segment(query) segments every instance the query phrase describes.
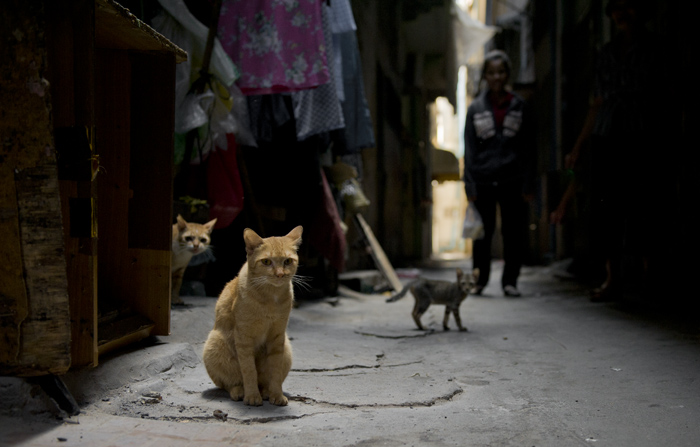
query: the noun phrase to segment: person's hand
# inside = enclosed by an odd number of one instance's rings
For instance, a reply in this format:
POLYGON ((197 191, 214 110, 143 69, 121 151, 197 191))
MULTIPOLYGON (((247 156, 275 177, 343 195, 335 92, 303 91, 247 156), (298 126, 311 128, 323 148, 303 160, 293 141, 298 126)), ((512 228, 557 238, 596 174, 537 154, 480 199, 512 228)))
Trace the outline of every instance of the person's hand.
POLYGON ((550 214, 550 223, 555 225, 561 223, 565 215, 565 209, 562 209, 558 208, 551 213, 550 214))
POLYGON ((575 146, 570 153, 565 156, 565 162, 564 164, 566 169, 573 169, 575 166, 579 156, 579 151, 580 153, 578 146, 575 146))

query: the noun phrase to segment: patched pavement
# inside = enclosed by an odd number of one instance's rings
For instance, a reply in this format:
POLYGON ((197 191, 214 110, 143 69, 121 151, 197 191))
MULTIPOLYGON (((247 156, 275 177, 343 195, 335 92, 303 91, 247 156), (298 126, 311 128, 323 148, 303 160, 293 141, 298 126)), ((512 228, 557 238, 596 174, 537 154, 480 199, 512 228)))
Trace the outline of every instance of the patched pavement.
MULTIPOLYGON (((697 329, 629 313, 615 304, 590 303, 585 287, 573 281, 558 279, 554 267, 527 267, 520 281, 523 298, 504 298, 494 280, 501 275, 497 265, 484 296, 470 297, 461 305, 462 320, 470 332, 442 331, 443 306, 432 306, 421 319, 430 332, 418 331, 410 315, 414 299, 410 295, 395 303, 385 303, 386 296, 355 294, 302 303, 292 311, 288 332, 295 352, 292 370, 283 386, 290 405, 251 407, 230 400, 226 392, 213 387, 201 362, 201 351, 208 332, 213 327, 215 298, 185 296, 186 306, 173 310, 171 337, 155 337, 103 360, 97 369, 67 374, 65 382, 81 405, 81 415, 59 419, 40 411, 38 402, 29 402, 25 411, 8 412, 0 418, 0 445, 170 445, 206 445, 365 446, 383 445, 488 446, 499 445, 556 446, 579 445, 620 446, 696 445, 700 435, 700 342, 697 329)), ((421 270, 424 276, 452 280, 454 269, 421 270)), ((36 389, 23 385, 29 395, 36 389)))

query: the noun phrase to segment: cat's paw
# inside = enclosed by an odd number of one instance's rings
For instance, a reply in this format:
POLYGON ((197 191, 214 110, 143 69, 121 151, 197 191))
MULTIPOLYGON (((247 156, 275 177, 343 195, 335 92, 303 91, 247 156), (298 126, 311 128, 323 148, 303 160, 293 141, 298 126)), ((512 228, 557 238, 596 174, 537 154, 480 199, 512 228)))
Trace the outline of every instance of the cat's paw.
POLYGON ((241 401, 243 398, 244 394, 243 387, 241 386, 235 386, 231 388, 230 392, 230 396, 232 400, 237 401, 241 401))
POLYGON ((256 393, 251 395, 249 395, 245 396, 243 400, 244 404, 252 406, 261 406, 263 402, 262 398, 259 392, 256 393))
POLYGON ((277 395, 273 395, 275 394, 269 396, 269 402, 274 405, 281 406, 286 406, 288 403, 288 398, 281 393, 277 395))

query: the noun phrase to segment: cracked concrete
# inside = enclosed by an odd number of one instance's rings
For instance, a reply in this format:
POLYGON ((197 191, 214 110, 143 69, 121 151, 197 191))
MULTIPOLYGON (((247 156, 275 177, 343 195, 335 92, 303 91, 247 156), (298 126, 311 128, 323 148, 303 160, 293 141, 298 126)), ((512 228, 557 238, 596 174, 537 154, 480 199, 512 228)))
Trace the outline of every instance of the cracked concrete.
MULTIPOLYGON (((378 446, 428 445, 433 446, 560 446, 577 445, 622 446, 695 445, 700 433, 700 338, 697 324, 685 326, 648 318, 625 311, 612 304, 590 304, 584 288, 573 282, 556 280, 551 268, 526 268, 520 286, 525 296, 519 299, 503 298, 493 286, 481 297, 470 297, 461 305, 461 315, 470 332, 442 331, 443 306, 432 306, 422 318, 429 331, 417 331, 411 316, 412 298, 386 304, 382 295, 358 295, 302 304, 292 312, 289 328, 295 362, 283 388, 290 401, 288 406, 247 407, 213 386, 201 362, 201 350, 213 322, 214 298, 184 297, 187 306, 173 310, 172 336, 155 337, 102 360, 98 369, 70 373, 63 379, 81 405, 81 415, 60 420, 38 404, 48 404, 30 385, 24 384, 24 411, 0 412, 0 445, 52 446, 61 437, 60 445, 193 445, 378 446), (19 416, 32 424, 17 423, 19 416)), ((425 276, 452 279, 453 269, 424 271, 425 276)), ((12 383, 0 382, 4 406, 12 383)), ((493 277, 501 275, 496 264, 493 277)))

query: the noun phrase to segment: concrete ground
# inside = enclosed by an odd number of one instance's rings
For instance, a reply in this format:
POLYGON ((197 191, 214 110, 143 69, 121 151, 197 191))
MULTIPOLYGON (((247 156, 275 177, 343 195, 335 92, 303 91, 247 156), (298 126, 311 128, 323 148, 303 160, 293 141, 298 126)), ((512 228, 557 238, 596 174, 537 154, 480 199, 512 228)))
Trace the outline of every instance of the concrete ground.
MULTIPOLYGON (((640 315, 610 303, 591 303, 582 284, 557 277, 558 266, 524 268, 520 283, 523 298, 504 298, 497 284, 501 274, 497 263, 484 296, 468 298, 461 306, 462 319, 470 332, 441 331, 443 306, 431 306, 422 321, 434 331, 417 331, 410 316, 413 300, 410 295, 395 303, 385 303, 385 296, 352 294, 302 304, 293 310, 288 330, 294 350, 294 366, 283 387, 291 402, 285 407, 247 407, 214 387, 200 361, 204 340, 213 325, 215 298, 185 297, 187 306, 173 310, 172 336, 154 337, 107 358, 95 369, 64 375, 64 381, 82 407, 80 415, 69 417, 47 410, 52 404, 32 383, 7 378, 0 382, 0 446, 224 446, 616 446, 697 446, 700 438, 700 335, 697 324, 681 324, 672 319, 640 315)), ((425 277, 452 280, 455 269, 422 269, 425 277)))

